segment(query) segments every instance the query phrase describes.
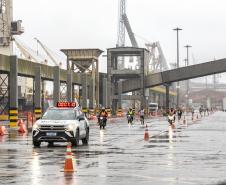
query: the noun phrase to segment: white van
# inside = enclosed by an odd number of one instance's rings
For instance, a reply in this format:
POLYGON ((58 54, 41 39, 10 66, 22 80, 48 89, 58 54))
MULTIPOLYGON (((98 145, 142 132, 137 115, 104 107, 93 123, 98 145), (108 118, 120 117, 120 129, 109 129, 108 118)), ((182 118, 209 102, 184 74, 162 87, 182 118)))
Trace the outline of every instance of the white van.
POLYGON ((157 113, 158 109, 158 103, 149 103, 148 109, 149 107, 149 113, 157 113))

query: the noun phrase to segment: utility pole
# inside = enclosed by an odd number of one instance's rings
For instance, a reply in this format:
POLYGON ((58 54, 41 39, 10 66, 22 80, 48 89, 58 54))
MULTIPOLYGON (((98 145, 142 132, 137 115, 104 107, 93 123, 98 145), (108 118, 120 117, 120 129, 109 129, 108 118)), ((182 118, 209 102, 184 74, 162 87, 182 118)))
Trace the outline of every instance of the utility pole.
MULTIPOLYGON (((182 29, 177 27, 178 28, 172 29, 177 32, 177 68, 179 68, 179 31, 183 30, 182 29)), ((179 107, 179 90, 180 86, 179 88, 179 82, 177 82, 177 107, 179 107)))
MULTIPOLYGON (((187 80, 186 87, 186 104, 187 110, 189 105, 188 99, 189 101, 189 80, 187 80)), ((193 47, 187 44, 187 45, 183 47, 185 47, 187 51, 186 66, 190 65, 189 64, 189 48, 191 47, 193 47)))

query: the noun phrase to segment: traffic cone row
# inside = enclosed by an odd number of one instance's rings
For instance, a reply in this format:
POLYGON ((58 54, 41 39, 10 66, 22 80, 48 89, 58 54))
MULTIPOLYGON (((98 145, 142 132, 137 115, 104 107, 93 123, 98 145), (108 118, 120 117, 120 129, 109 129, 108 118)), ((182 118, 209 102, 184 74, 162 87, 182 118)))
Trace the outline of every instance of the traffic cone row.
POLYGON ((144 140, 147 141, 149 140, 149 136, 147 124, 146 125, 144 136, 144 140))
POLYGON ((23 120, 20 119, 18 122, 18 127, 19 125, 18 132, 23 133, 27 132, 26 131, 26 128, 24 123, 23 120))
POLYGON ((64 172, 74 172, 73 165, 72 155, 71 148, 71 144, 72 143, 68 142, 66 153, 66 156, 64 168, 64 172))
POLYGON ((5 126, 0 126, 0 136, 6 135, 6 130, 5 126))

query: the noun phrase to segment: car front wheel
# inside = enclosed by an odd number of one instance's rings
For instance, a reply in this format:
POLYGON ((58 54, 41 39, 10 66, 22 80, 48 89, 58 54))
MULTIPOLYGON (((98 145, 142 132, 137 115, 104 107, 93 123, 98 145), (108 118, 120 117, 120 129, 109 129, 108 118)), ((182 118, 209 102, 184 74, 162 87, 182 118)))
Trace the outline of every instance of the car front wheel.
POLYGON ((42 142, 34 141, 33 139, 33 143, 34 147, 40 147, 41 143, 42 142))
POLYGON ((86 134, 85 138, 82 139, 82 141, 83 145, 87 145, 89 140, 89 128, 86 129, 86 134))
POLYGON ((73 147, 74 146, 78 146, 79 144, 79 138, 80 138, 79 134, 79 130, 77 128, 76 133, 74 140, 72 142, 73 147))

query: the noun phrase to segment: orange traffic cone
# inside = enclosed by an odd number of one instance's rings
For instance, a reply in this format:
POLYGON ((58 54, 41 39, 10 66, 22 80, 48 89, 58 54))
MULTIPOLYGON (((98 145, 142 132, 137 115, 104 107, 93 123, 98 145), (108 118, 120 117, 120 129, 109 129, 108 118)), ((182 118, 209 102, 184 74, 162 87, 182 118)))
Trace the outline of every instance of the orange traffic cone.
POLYGON ((6 130, 5 126, 0 126, 0 136, 2 136, 6 134, 6 130))
POLYGON ((71 148, 71 144, 72 143, 68 142, 66 154, 65 164, 64 168, 64 172, 74 172, 73 166, 72 155, 71 148))
POLYGON ((147 124, 146 125, 144 136, 144 140, 147 141, 149 140, 149 136, 147 124))
POLYGON ((18 125, 19 127, 18 132, 23 133, 27 132, 26 131, 25 125, 23 121, 24 120, 19 120, 18 125))

